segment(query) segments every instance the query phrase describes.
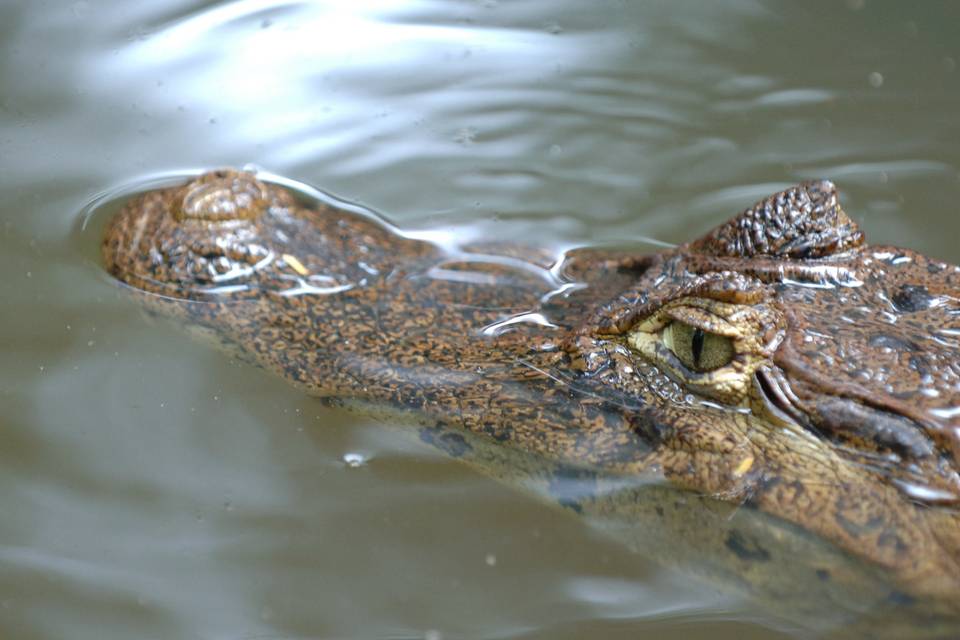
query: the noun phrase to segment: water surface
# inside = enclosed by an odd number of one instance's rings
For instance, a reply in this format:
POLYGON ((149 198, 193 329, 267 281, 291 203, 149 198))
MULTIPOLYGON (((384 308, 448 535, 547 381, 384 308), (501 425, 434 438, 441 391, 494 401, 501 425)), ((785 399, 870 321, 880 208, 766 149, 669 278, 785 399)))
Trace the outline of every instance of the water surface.
POLYGON ((951 3, 730 1, 703 3, 550 0, 287 2, 9 2, 0 7, 0 264, 1 268, 0 373, 0 636, 18 638, 775 638, 809 635, 725 593, 659 566, 579 521, 447 460, 380 423, 326 410, 277 381, 185 339, 173 326, 148 322, 99 269, 96 232, 78 230, 79 211, 99 193, 170 171, 249 163, 372 206, 406 229, 472 227, 492 236, 559 244, 645 238, 679 243, 772 191, 797 180, 825 176, 839 183, 847 210, 873 241, 899 244, 960 263, 960 146, 960 6, 951 3))

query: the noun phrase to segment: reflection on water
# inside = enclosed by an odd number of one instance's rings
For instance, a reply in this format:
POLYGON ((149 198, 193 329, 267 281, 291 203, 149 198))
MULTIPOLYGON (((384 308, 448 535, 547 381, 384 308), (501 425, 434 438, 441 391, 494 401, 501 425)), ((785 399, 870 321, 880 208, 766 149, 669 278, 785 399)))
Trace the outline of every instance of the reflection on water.
POLYGON ((97 266, 97 227, 76 234, 77 213, 94 193, 166 172, 252 163, 370 204, 419 236, 448 240, 451 229, 471 228, 478 237, 532 239, 557 246, 648 238, 679 243, 787 182, 822 176, 838 181, 849 211, 874 242, 894 242, 957 263, 959 177, 957 7, 951 3, 734 1, 723 3, 525 1, 403 2, 73 2, 50 6, 16 0, 0 7, 0 190, 2 341, 0 452, 0 628, 5 636, 46 638, 323 637, 778 637, 804 634, 701 583, 659 568, 608 536, 481 477, 375 422, 331 412, 249 367, 198 347, 163 323, 147 323, 97 266))

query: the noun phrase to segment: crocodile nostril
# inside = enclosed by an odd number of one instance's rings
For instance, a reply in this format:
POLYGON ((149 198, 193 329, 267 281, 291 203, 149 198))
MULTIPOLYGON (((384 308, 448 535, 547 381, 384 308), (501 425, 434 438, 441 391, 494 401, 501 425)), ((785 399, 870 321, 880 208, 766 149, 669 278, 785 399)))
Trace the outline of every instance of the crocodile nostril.
POLYGON ((175 205, 173 213, 178 221, 192 220, 216 222, 254 219, 267 207, 269 197, 265 185, 256 179, 255 175, 249 172, 229 170, 218 170, 201 176, 184 187, 183 195, 175 205))

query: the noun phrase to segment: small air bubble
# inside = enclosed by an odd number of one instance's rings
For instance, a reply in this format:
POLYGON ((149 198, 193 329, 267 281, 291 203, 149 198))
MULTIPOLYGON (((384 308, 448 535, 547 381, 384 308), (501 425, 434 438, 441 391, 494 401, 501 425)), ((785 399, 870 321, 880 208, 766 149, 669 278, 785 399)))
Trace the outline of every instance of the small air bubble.
POLYGON ((497 558, 493 553, 488 553, 485 557, 485 563, 489 566, 494 567, 497 563, 497 558))
POLYGON ((469 127, 464 127, 457 132, 454 137, 455 142, 462 145, 469 145, 475 142, 478 132, 475 128, 469 127))
POLYGON ((368 461, 368 457, 361 453, 355 452, 349 452, 342 457, 343 461, 348 467, 355 468, 361 467, 367 464, 368 461))
POLYGON ((884 81, 884 77, 881 73, 877 72, 873 72, 869 74, 868 79, 869 84, 874 88, 879 88, 883 85, 884 81))

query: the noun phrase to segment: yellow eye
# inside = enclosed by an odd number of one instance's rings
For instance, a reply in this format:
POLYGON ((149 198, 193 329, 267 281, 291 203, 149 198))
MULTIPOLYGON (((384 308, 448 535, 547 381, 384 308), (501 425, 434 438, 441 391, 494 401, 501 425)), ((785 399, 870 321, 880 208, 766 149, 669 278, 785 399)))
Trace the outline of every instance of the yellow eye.
POLYGON ((712 371, 726 365, 732 360, 735 353, 732 341, 729 337, 707 332, 700 328, 677 321, 673 321, 663 329, 663 342, 677 357, 685 367, 693 371, 702 373, 712 371))

